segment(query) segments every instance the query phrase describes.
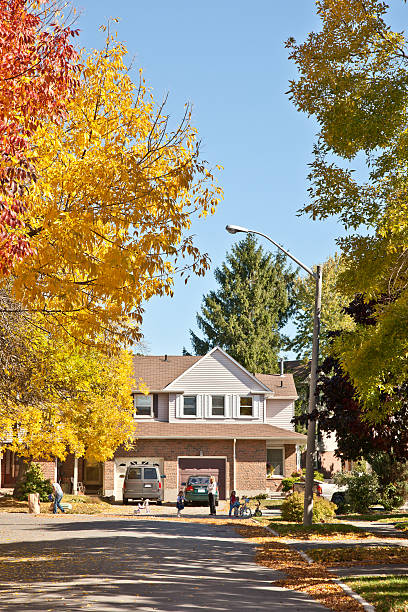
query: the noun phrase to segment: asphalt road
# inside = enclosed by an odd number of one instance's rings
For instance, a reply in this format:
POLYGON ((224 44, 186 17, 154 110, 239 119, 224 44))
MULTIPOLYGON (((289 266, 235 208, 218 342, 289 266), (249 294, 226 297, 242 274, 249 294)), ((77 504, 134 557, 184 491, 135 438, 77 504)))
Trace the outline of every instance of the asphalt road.
POLYGON ((311 612, 327 610, 303 594, 275 587, 273 581, 282 578, 281 573, 254 564, 255 546, 238 536, 231 526, 199 524, 173 520, 134 519, 80 516, 35 517, 23 514, 0 514, 0 610, 9 612, 85 610, 91 612, 126 612, 159 610, 164 612, 213 610, 218 611, 292 611, 311 612))

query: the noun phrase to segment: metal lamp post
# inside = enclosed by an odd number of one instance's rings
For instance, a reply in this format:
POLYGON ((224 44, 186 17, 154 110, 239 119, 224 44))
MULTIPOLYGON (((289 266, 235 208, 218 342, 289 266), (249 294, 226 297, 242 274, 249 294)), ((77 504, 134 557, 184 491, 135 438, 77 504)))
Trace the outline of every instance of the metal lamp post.
MULTIPOLYGON (((321 304, 322 280, 322 267, 318 265, 315 272, 310 268, 304 264, 267 235, 261 232, 234 225, 227 225, 226 229, 230 234, 243 233, 248 233, 260 235, 265 238, 314 278, 316 283, 315 296, 312 352, 308 411, 310 416, 316 408, 316 390, 319 344, 321 304)), ((315 437, 316 423, 315 419, 309 418, 307 432, 306 469, 304 507, 304 512, 303 525, 311 525, 313 516, 313 495, 314 471, 315 437)))

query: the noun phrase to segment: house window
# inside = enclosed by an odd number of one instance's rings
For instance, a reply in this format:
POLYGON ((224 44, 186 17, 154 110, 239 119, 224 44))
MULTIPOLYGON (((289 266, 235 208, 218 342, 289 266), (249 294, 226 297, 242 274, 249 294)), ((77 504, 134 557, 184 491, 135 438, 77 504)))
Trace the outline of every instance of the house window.
POLYGON ((184 400, 183 415, 186 416, 196 416, 197 414, 197 407, 196 396, 184 396, 184 400))
POLYGON ((211 412, 212 416, 225 416, 225 398, 224 396, 220 396, 216 395, 218 396, 212 396, 211 408, 211 412))
POLYGON ((141 416, 148 417, 152 416, 152 395, 136 394, 134 397, 135 416, 137 417, 141 416))
POLYGON ((284 476, 284 463, 283 448, 268 448, 267 451, 267 475, 274 476, 284 476))
POLYGON ((252 416, 253 412, 253 398, 251 397, 240 397, 240 416, 252 416))

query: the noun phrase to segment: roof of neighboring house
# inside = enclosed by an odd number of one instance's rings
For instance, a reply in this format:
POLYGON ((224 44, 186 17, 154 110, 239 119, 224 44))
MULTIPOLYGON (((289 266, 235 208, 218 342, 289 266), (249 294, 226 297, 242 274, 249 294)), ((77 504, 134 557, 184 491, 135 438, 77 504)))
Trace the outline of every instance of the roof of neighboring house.
POLYGON ((256 378, 274 392, 274 397, 281 397, 297 397, 297 393, 294 381, 292 374, 277 375, 271 374, 255 374, 256 378))
POLYGON ((297 360, 289 360, 284 362, 284 366, 286 370, 292 374, 297 378, 298 382, 301 381, 307 382, 308 378, 310 374, 311 361, 297 360))
POLYGON ((145 438, 180 439, 184 438, 201 439, 211 439, 215 438, 220 439, 271 439, 293 441, 299 443, 306 441, 306 436, 302 434, 266 424, 252 424, 249 428, 246 423, 231 424, 227 423, 218 424, 200 423, 173 423, 154 421, 148 422, 138 422, 135 437, 137 438, 145 438))
MULTIPOLYGON (((140 377, 148 387, 153 391, 159 391, 163 389, 201 359, 203 356, 175 356, 171 355, 159 356, 149 356, 135 355, 133 358, 133 366, 136 379, 136 383, 140 377)), ((275 397, 297 397, 297 393, 292 374, 284 374, 283 376, 270 374, 255 374, 254 376, 264 385, 273 392, 275 397)))

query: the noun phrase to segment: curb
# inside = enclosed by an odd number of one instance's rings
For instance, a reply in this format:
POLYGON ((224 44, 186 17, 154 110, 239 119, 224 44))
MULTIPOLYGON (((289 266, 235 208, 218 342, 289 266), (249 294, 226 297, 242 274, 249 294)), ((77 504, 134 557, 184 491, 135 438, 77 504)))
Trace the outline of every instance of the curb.
POLYGON ((352 590, 348 585, 344 583, 338 578, 333 578, 332 581, 338 584, 347 594, 358 602, 363 607, 366 612, 375 612, 375 607, 371 604, 367 602, 364 598, 352 590))

